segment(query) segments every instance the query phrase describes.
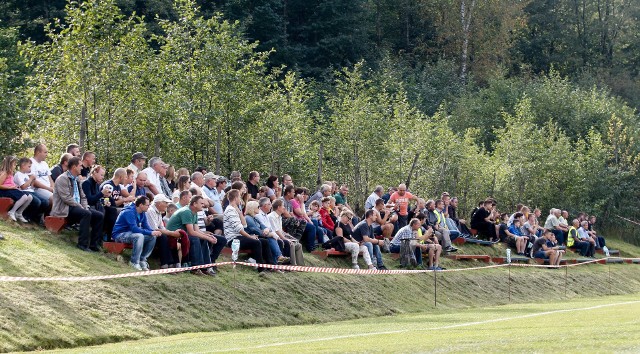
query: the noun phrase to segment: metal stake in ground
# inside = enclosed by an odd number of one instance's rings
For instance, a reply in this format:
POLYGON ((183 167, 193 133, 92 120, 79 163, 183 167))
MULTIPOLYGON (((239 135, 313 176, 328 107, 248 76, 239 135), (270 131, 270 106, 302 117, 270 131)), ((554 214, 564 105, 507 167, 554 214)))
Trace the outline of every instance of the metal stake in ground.
POLYGON ((437 307, 437 271, 434 270, 433 272, 434 276, 434 307, 437 307))
POLYGON ((511 301, 511 263, 508 263, 508 267, 507 265, 508 271, 508 299, 510 303, 511 301))
POLYGON ((565 299, 567 296, 567 280, 568 274, 567 276, 568 271, 568 267, 569 266, 565 265, 565 299))

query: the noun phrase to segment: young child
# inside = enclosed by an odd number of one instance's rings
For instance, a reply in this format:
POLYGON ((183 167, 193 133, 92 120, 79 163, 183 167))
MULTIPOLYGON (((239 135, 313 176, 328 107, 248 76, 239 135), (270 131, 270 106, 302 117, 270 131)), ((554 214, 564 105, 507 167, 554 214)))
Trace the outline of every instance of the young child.
POLYGON ((177 204, 170 203, 167 207, 166 214, 163 220, 165 224, 166 225, 168 221, 175 212, 176 210, 177 212, 178 208, 176 205, 177 204))
POLYGON ((522 224, 522 213, 516 213, 516 218, 515 216, 513 222, 508 229, 507 235, 509 235, 507 243, 512 247, 515 247, 518 255, 524 256, 528 241, 528 237, 524 236, 521 232, 520 228, 522 224))
POLYGON ((316 200, 313 200, 309 205, 309 210, 307 211, 307 215, 312 219, 318 221, 321 226, 323 226, 322 219, 320 215, 319 211, 321 207, 320 202, 316 200))
POLYGON ((33 184, 36 178, 36 175, 30 175, 32 161, 28 158, 24 157, 19 159, 18 166, 19 171, 15 172, 14 179, 14 183, 20 188, 18 189, 32 197, 28 210, 29 214, 27 218, 31 221, 40 221, 48 205, 43 205, 40 199, 35 196, 34 191, 33 184))
POLYGON ((333 232, 335 228, 335 223, 330 214, 331 210, 330 205, 331 201, 330 197, 325 197, 321 199, 322 205, 318 212, 320 216, 322 222, 325 228, 333 232))
POLYGON ((0 168, 0 197, 4 197, 11 198, 14 202, 12 209, 8 211, 9 218, 14 221, 29 222, 22 216, 23 212, 29 205, 32 199, 32 196, 20 190, 14 181, 14 173, 18 159, 14 156, 6 156, 4 159, 0 168))

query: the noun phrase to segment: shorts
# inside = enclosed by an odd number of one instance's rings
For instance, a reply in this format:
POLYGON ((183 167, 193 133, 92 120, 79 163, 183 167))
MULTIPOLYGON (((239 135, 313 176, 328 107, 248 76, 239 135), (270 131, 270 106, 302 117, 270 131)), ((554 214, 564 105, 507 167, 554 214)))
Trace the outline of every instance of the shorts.
POLYGON ((548 255, 545 254, 545 251, 541 250, 540 250, 534 254, 534 258, 549 259, 548 255))

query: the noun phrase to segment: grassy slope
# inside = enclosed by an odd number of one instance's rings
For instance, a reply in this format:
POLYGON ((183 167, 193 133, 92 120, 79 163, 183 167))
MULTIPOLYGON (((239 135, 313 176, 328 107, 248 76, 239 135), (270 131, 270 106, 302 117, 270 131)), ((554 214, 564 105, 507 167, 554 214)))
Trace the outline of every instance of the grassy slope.
MULTIPOLYGON (((301 273, 272 274, 266 279, 257 277, 255 272, 239 268, 236 272, 226 267, 217 278, 204 278, 183 274, 80 283, 0 283, 0 351, 24 350, 81 346, 189 332, 211 331, 262 326, 304 324, 423 311, 434 307, 433 274, 407 275, 355 276, 301 273)), ((69 234, 51 235, 41 230, 16 228, 14 224, 0 223, 0 232, 8 239, 0 243, 0 275, 46 276, 124 273, 131 270, 112 256, 83 253, 75 248, 69 234)), ((460 308, 507 303, 509 283, 506 268, 438 274, 438 308, 460 308)), ((640 291, 640 273, 635 265, 593 266, 569 269, 567 298, 635 292, 640 291), (613 277, 609 287, 609 268, 613 277)), ((511 300, 519 302, 565 297, 564 270, 512 269, 511 300)), ((343 259, 320 260, 307 255, 308 264, 345 267, 349 264, 343 259)), ((493 249, 480 246, 466 246, 461 251, 468 253, 485 253, 504 254, 502 248, 493 249)), ((448 260, 443 263, 448 268, 484 265, 476 262, 455 262, 448 260)), ((629 255, 640 255, 639 249, 629 246, 629 255)), ((396 264, 390 259, 386 259, 386 264, 396 264)))
POLYGON ((370 318, 312 325, 249 329, 220 332, 195 333, 81 348, 70 352, 97 353, 133 352, 138 353, 219 352, 248 352, 281 353, 285 352, 308 353, 380 352, 384 353, 421 352, 503 352, 507 353, 520 352, 638 352, 640 348, 640 335, 638 317, 640 310, 637 294, 622 296, 600 297, 596 299, 575 299, 570 302, 556 301, 467 309, 463 310, 437 309, 421 313, 376 318, 374 327, 370 318), (597 326, 590 320, 597 317, 597 326), (557 332, 559 323, 563 329, 557 332))

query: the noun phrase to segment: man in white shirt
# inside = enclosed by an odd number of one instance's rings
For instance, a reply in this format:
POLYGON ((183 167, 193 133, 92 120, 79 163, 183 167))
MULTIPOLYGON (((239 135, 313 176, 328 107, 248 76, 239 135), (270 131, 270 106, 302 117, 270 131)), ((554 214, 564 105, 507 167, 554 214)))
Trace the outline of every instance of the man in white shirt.
POLYGON ((147 158, 144 154, 140 152, 137 152, 132 155, 131 162, 132 163, 126 167, 134 171, 134 179, 136 178, 138 173, 142 170, 147 159, 147 158))
POLYGON ((143 170, 147 175, 147 185, 146 185, 153 194, 156 195, 163 193, 162 186, 161 187, 160 177, 164 175, 164 162, 158 157, 153 157, 149 160, 149 164, 147 168, 143 170))
POLYGON ((224 190, 227 185, 227 179, 223 176, 219 176, 215 182, 213 188, 210 188, 206 182, 204 187, 205 192, 209 197, 213 204, 213 211, 216 216, 223 214, 222 202, 224 199, 225 194, 224 190))
POLYGON ((273 206, 273 211, 266 216, 270 223, 264 223, 274 232, 275 232, 284 243, 285 254, 289 254, 291 264, 293 265, 304 266, 304 261, 302 244, 299 242, 292 236, 285 233, 282 227, 282 214, 286 211, 282 199, 276 199, 273 204, 265 202, 260 202, 260 213, 257 215, 266 214, 273 206), (287 249, 289 249, 289 253, 287 253, 287 249))
POLYGON ((31 172, 36 178, 33 184, 36 194, 43 199, 48 200, 51 206, 52 200, 54 182, 51 177, 51 172, 46 161, 48 150, 44 144, 38 144, 34 149, 34 157, 30 159, 32 160, 31 172))
POLYGON ((373 209, 375 207, 376 203, 377 200, 380 199, 384 192, 384 188, 382 186, 378 185, 367 199, 365 202, 365 210, 373 209))

